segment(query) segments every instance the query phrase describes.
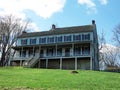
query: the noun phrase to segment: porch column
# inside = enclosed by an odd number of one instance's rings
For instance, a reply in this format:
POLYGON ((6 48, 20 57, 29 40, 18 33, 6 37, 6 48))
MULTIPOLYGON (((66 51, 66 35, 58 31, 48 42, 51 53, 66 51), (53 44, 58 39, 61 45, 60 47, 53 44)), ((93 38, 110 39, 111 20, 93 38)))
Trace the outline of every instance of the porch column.
POLYGON ((57 43, 56 46, 56 55, 55 55, 57 58, 57 43))
POLYGON ((93 52, 92 49, 92 43, 90 43, 90 55, 91 57, 93 52))
POLYGON ((26 52, 26 57, 29 57, 28 53, 29 54, 28 50, 27 49, 26 52))
POLYGON ((38 68, 40 68, 40 60, 41 62, 40 58, 41 52, 40 54, 41 50, 41 46, 39 46, 39 57, 38 55, 39 59, 38 68))
POLYGON ((40 65, 41 61, 39 57, 39 59, 38 68, 40 68, 40 65))
POLYGON ((62 58, 60 58, 60 69, 62 69, 62 58))
POLYGON ((74 56, 74 42, 72 45, 71 56, 74 56))
POLYGON ((92 55, 90 58, 90 70, 92 70, 92 55))
POLYGON ((64 58, 65 54, 65 48, 62 48, 62 55, 64 58))
POLYGON ((23 57, 23 46, 21 52, 21 57, 23 57))
POLYGON ((47 52, 46 47, 43 51, 43 57, 46 57, 47 56, 47 52))
POLYGON ((21 53, 22 59, 20 61, 20 66, 22 66, 22 61, 24 57, 23 56, 23 46, 22 49, 21 53))
POLYGON ((39 46, 39 58, 41 54, 41 46, 39 46))
POLYGON ((81 55, 83 55, 82 44, 81 46, 81 55))
POLYGON ((22 60, 20 60, 20 66, 22 66, 22 60))
POLYGON ((77 57, 75 57, 75 70, 77 70, 77 57))
POLYGON ((48 67, 48 59, 46 59, 46 70, 48 67))
POLYGON ((34 45, 33 48, 33 56, 35 56, 34 49, 34 45))

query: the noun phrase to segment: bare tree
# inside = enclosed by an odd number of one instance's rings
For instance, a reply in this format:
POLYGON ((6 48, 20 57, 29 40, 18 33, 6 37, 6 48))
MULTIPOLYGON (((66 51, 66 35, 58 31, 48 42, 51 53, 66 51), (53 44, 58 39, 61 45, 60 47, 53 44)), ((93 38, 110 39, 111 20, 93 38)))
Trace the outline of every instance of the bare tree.
POLYGON ((120 23, 118 26, 117 25, 113 31, 113 35, 114 34, 113 38, 117 45, 118 46, 120 47, 120 23))
POLYGON ((120 52, 119 54, 120 50, 119 47, 114 46, 107 44, 106 43, 105 36, 104 38, 104 33, 101 33, 100 37, 99 35, 99 63, 102 69, 103 64, 102 66, 103 63, 105 66, 116 67, 118 67, 120 65, 119 61, 120 57, 120 52))
POLYGON ((106 44, 103 49, 102 52, 102 56, 103 62, 104 62, 106 66, 117 67, 118 67, 119 63, 119 59, 120 53, 119 54, 120 50, 118 47, 112 46, 106 44))
POLYGON ((18 18, 14 17, 16 16, 9 15, 7 16, 1 16, 0 19, 0 51, 1 55, 0 62, 0 66, 4 66, 8 63, 10 55, 11 49, 12 46, 15 45, 16 45, 17 38, 20 34, 21 36, 22 31, 25 31, 29 23, 28 21, 24 21, 24 22, 23 24, 22 19, 18 18))
POLYGON ((103 68, 104 59, 103 56, 103 52, 102 52, 104 45, 105 47, 106 42, 105 38, 104 35, 105 37, 103 30, 102 33, 98 36, 99 46, 99 64, 100 68, 103 68))

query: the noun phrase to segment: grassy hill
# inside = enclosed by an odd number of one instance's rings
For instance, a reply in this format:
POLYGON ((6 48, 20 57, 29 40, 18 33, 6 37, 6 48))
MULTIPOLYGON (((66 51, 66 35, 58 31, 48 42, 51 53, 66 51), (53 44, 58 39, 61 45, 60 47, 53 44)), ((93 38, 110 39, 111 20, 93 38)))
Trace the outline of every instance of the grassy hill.
POLYGON ((120 88, 120 75, 119 73, 103 72, 96 71, 92 71, 86 70, 88 71, 82 70, 78 70, 78 73, 76 74, 71 73, 71 70, 61 70, 43 69, 34 69, 18 67, 7 67, 5 68, 0 68, 0 90, 36 90, 119 90, 120 88))

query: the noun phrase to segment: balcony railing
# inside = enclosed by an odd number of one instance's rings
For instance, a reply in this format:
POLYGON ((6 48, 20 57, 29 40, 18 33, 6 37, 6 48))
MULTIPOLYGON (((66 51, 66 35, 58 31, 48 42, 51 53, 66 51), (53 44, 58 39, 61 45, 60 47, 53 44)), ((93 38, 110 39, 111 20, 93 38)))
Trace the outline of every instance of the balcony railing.
MULTIPOLYGON (((85 56, 90 55, 90 52, 81 52, 83 53, 77 52, 73 52, 73 54, 69 53, 71 52, 67 52, 65 53, 56 53, 58 54, 54 53, 42 54, 41 55, 40 53, 40 58, 44 58, 48 57, 46 58, 51 57, 65 57, 78 56, 85 56)), ((10 59, 13 60, 27 60, 31 58, 32 57, 34 56, 32 55, 29 57, 14 57, 10 59)), ((38 57, 39 56, 38 52, 37 54, 36 52, 34 57, 38 57)))
POLYGON ((19 57, 15 56, 17 57, 11 57, 10 59, 11 61, 24 60, 28 60, 33 57, 21 57, 17 56, 19 57))

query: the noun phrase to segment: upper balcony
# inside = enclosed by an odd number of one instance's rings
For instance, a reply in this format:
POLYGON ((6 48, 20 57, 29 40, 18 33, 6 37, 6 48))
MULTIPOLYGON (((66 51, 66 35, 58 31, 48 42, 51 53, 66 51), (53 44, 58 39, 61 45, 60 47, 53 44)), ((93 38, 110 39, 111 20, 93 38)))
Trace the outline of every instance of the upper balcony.
POLYGON ((63 43, 67 43, 80 42, 84 42, 82 41, 87 42, 85 41, 89 42, 93 40, 93 33, 79 33, 75 34, 64 34, 60 35, 46 36, 38 37, 24 38, 19 38, 17 42, 17 46, 21 46, 34 45, 45 45, 46 43, 46 45, 50 44, 54 44, 59 43, 57 44, 61 43, 59 44, 63 43))

